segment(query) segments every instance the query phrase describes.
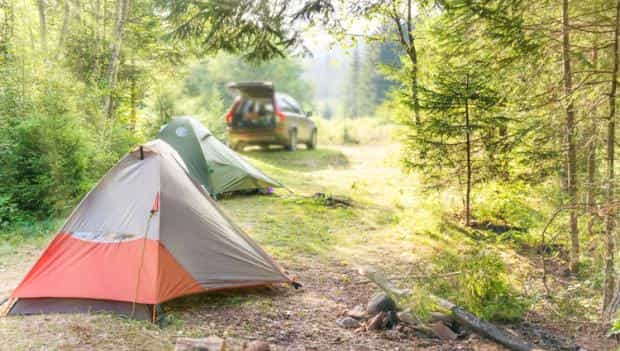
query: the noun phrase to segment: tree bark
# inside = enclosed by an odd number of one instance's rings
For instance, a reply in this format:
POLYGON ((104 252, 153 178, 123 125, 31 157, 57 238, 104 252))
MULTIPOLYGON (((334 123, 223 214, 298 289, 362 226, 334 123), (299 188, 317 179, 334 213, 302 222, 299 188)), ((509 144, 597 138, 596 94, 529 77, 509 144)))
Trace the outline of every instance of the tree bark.
POLYGON ((95 31, 94 31, 96 43, 98 45, 100 37, 101 25, 101 0, 96 0, 94 5, 95 9, 94 8, 95 22, 95 31))
POLYGON ((569 199, 568 202, 571 208, 569 214, 570 242, 571 242, 570 255, 570 271, 574 273, 578 270, 580 250, 577 216, 577 210, 575 207, 575 203, 577 191, 576 176, 576 148, 574 140, 575 124, 573 97, 572 76, 570 56, 570 46, 568 6, 568 0, 563 0, 562 7, 562 38, 563 44, 562 48, 563 64, 563 72, 564 90, 566 102, 566 132, 567 154, 567 190, 569 199))
POLYGON ((105 72, 105 81, 107 85, 108 92, 104 99, 104 115, 107 119, 111 119, 113 115, 113 98, 118 71, 120 53, 122 44, 123 32, 124 24, 127 17, 128 8, 129 4, 129 0, 117 0, 116 5, 116 11, 111 48, 111 57, 105 72))
POLYGON ((615 130, 616 108, 616 94, 619 63, 619 43, 620 21, 620 0, 617 0, 613 46, 613 64, 611 84, 609 96, 609 114, 607 122, 607 153, 606 188, 605 197, 606 201, 605 228, 606 253, 605 257, 604 308, 604 317, 608 320, 614 315, 620 302, 620 291, 617 280, 614 266, 616 251, 615 222, 615 214, 616 210, 612 204, 615 194, 615 174, 614 170, 615 164, 615 130))
MULTIPOLYGON (((3 16, 2 31, 0 34, 0 52, 1 58, 8 58, 8 49, 9 43, 13 35, 14 15, 13 4, 12 0, 5 0, 3 8, 3 16)), ((0 64, 4 63, 0 60, 0 64)))
POLYGON ((470 76, 466 75, 466 86, 465 109, 465 118, 466 140, 466 186, 465 209, 465 225, 470 227, 471 221, 471 209, 470 205, 471 191, 471 186, 472 182, 471 179, 472 175, 471 160, 471 139, 470 130, 469 107, 469 103, 467 95, 469 88, 469 77, 470 76))
POLYGON ((46 5, 45 0, 37 0, 37 4, 40 26, 40 38, 43 49, 45 53, 47 50, 47 40, 46 38, 47 34, 46 13, 45 15, 46 5))
POLYGON ((130 129, 132 132, 136 130, 137 116, 137 97, 136 76, 135 61, 133 56, 131 60, 132 72, 130 86, 130 129))
MULTIPOLYGON (((587 182, 586 205, 588 221, 587 226, 587 231, 589 236, 593 236, 593 229, 596 216, 594 215, 596 203, 596 179, 598 136, 597 122, 598 114, 597 108, 593 107, 589 121, 590 126, 587 134, 589 139, 587 142, 587 162, 586 166, 587 170, 587 182)), ((597 42, 595 39, 595 46, 592 51, 592 65, 594 70, 598 70, 598 55, 597 42)))
POLYGON ((414 120, 416 124, 420 123, 418 91, 418 61, 417 52, 413 36, 412 23, 412 7, 411 0, 408 0, 407 7, 407 33, 409 41, 408 55, 409 55, 412 66, 411 78, 412 90, 412 95, 414 114, 414 120))
POLYGON ((61 50, 62 50, 67 33, 68 29, 68 25, 70 16, 71 15, 70 10, 69 0, 64 0, 63 7, 63 20, 61 29, 59 37, 58 46, 56 56, 60 55, 61 50))

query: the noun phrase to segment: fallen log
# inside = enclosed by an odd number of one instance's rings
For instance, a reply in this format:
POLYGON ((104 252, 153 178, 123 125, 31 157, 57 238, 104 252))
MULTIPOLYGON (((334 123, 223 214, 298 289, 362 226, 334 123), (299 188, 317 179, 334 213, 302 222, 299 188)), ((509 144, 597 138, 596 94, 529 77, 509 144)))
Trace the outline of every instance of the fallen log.
MULTIPOLYGON (((431 295, 432 299, 436 302, 438 306, 449 311, 453 319, 461 325, 487 338, 496 342, 513 351, 544 351, 533 346, 527 342, 507 332, 491 323, 478 318, 470 312, 462 308, 447 300, 431 295)), ((360 275, 361 274, 376 284, 400 306, 406 305, 406 299, 412 292, 407 289, 400 289, 389 280, 383 272, 373 267, 366 267, 359 270, 360 275)))

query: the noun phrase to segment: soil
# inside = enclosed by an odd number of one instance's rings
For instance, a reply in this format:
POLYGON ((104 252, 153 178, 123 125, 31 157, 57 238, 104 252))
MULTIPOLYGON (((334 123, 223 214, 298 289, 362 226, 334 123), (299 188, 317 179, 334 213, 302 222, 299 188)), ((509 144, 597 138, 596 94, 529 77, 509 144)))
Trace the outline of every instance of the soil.
MULTIPOLYGON (((338 262, 328 262, 309 256, 297 258, 296 262, 285 265, 296 276, 303 285, 299 290, 289 286, 278 286, 269 288, 236 290, 225 293, 199 295, 175 300, 162 306, 170 324, 153 333, 161 346, 152 349, 171 350, 176 338, 183 336, 183 330, 191 330, 191 335, 204 337, 211 335, 226 336, 250 340, 263 340, 269 342, 274 350, 360 350, 506 350, 493 342, 471 333, 453 342, 448 342, 428 337, 405 324, 400 324, 391 330, 373 331, 357 331, 336 326, 336 319, 344 315, 347 310, 358 304, 365 305, 378 290, 373 284, 364 280, 354 268, 338 262), (181 329, 174 326, 175 321, 182 321, 181 329)), ((540 316, 530 314, 523 323, 504 327, 530 342, 547 350, 579 350, 575 343, 587 350, 613 350, 618 344, 613 340, 601 338, 603 330, 594 330, 583 325, 576 337, 566 337, 566 328, 546 324, 540 316)), ((89 349, 98 328, 110 328, 79 316, 60 316, 53 318, 52 323, 64 318, 70 326, 64 330, 73 341, 71 349, 89 349)), ((0 272, 0 280, 5 284, 17 284, 17 272, 27 270, 30 264, 20 261, 0 272)), ((31 330, 26 326, 30 320, 38 325, 50 320, 50 316, 29 316, 18 320, 27 332, 19 337, 29 338, 29 333, 46 338, 39 329, 31 330)), ((9 342, 0 344, 0 349, 12 350, 10 340, 4 340, 9 342)), ((121 347, 127 340, 113 340, 121 347)))
MULTIPOLYGON (((164 309, 169 313, 180 316, 188 326, 199 328, 210 325, 205 334, 227 335, 250 340, 267 340, 275 350, 453 350, 506 350, 493 342, 471 333, 453 342, 448 342, 428 337, 405 324, 400 324, 391 330, 375 331, 357 331, 336 326, 336 319, 344 315, 347 310, 358 304, 364 305, 378 290, 373 284, 363 280, 354 268, 335 262, 324 263, 309 257, 287 267, 298 276, 304 287, 297 290, 287 286, 231 292, 216 297, 229 300, 239 298, 248 302, 228 305, 210 304, 196 305, 192 298, 182 299, 167 305, 164 309), (254 304, 249 301, 256 297, 268 299, 267 308, 261 308, 261 304, 254 304)), ((578 350, 573 341, 560 336, 562 331, 546 329, 532 320, 519 325, 505 326, 509 330, 538 346, 548 350, 578 350)), ((582 346, 589 350, 611 349, 613 342, 592 343, 593 348, 582 346)))

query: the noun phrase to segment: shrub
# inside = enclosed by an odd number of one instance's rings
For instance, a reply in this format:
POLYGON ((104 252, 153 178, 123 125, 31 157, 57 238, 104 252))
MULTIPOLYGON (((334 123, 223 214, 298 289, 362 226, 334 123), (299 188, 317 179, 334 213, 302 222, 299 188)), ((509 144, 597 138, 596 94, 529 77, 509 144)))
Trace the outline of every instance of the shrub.
POLYGON ((390 141, 393 129, 393 125, 381 119, 369 117, 353 119, 349 119, 335 118, 330 120, 326 120, 318 117, 312 119, 317 123, 319 142, 322 145, 345 144, 378 144, 385 143, 390 141))
POLYGON ((523 229, 530 229, 542 220, 542 215, 531 206, 531 200, 528 195, 531 194, 529 187, 520 183, 505 184, 493 182, 484 185, 484 188, 480 190, 475 200, 477 204, 474 206, 475 216, 480 222, 500 223, 523 229))
POLYGON ((0 91, 0 171, 0 222, 18 222, 26 217, 34 216, 45 217, 61 211, 73 205, 76 197, 81 195, 90 187, 89 162, 94 152, 93 144, 89 142, 86 131, 81 124, 79 116, 72 112, 72 100, 67 97, 69 92, 61 81, 46 81, 44 86, 28 95, 19 97, 12 88, 10 81, 5 81, 5 89, 0 91))
POLYGON ((510 285, 506 273, 505 265, 498 255, 488 250, 482 249, 473 249, 458 255, 444 253, 437 256, 433 262, 436 273, 444 273, 458 271, 458 275, 453 278, 435 278, 429 284, 429 289, 439 296, 447 298, 464 307, 482 318, 490 320, 503 320, 507 321, 519 319, 525 310, 527 304, 510 285))
POLYGON ((88 153, 84 135, 74 119, 67 115, 52 116, 32 115, 25 118, 12 121, 4 132, 3 140, 7 142, 3 147, 0 156, 0 165, 4 171, 0 174, 0 187, 5 198, 10 198, 12 203, 21 210, 45 215, 49 215, 70 205, 76 196, 80 195, 88 185, 84 182, 87 178, 88 153))

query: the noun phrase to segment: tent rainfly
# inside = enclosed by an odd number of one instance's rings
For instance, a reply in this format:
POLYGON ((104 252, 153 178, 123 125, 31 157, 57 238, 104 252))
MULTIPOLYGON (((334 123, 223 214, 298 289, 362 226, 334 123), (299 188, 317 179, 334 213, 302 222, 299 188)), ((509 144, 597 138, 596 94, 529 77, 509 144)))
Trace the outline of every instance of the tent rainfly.
POLYGON ((203 185, 213 197, 223 193, 246 190, 261 189, 272 187, 283 187, 280 183, 272 179, 250 164, 211 134, 209 130, 194 118, 187 116, 174 118, 160 130, 158 137, 171 145, 179 154, 187 166, 189 173, 203 185))
POLYGON ((10 297, 5 313, 11 315, 108 311, 126 315, 137 319, 155 320, 157 306, 166 301, 185 295, 223 289, 266 285, 274 283, 292 282, 273 259, 227 218, 203 188, 189 176, 179 155, 165 142, 155 140, 137 148, 121 159, 80 202, 58 233, 10 297))

